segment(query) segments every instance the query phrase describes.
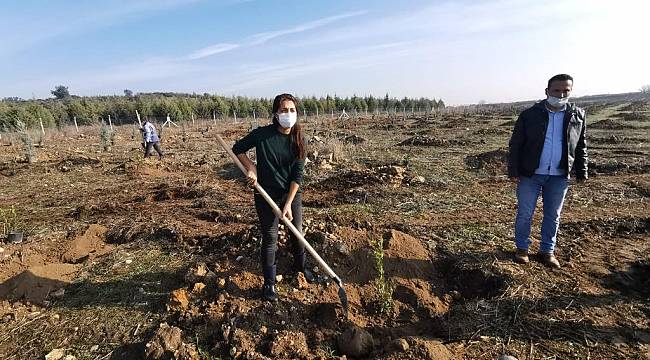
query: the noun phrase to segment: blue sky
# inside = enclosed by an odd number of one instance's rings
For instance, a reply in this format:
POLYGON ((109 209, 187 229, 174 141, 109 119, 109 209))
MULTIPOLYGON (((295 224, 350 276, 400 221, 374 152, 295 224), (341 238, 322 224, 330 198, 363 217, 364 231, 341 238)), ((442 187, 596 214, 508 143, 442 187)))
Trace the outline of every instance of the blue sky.
POLYGON ((647 26, 650 0, 568 0, 545 2, 534 0, 446 1, 344 1, 185 0, 13 1, 2 0, 0 9, 0 97, 44 98, 58 84, 66 85, 74 95, 122 94, 127 87, 135 92, 171 91, 271 97, 280 92, 290 92, 303 96, 334 94, 345 96, 366 94, 440 98, 451 104, 475 103, 479 101, 502 102, 542 98, 547 79, 555 73, 569 73, 575 77, 574 95, 582 95, 636 91, 643 85, 650 84, 650 31, 647 26))

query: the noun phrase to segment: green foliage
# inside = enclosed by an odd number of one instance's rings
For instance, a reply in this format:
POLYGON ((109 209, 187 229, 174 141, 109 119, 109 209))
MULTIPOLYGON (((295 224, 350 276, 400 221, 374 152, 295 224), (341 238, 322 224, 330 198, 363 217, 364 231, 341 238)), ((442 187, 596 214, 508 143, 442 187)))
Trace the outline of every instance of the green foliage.
POLYGON ((12 231, 18 230, 21 225, 20 220, 19 222, 17 211, 13 205, 9 208, 0 208, 0 222, 2 225, 2 235, 5 236, 12 231))
MULTIPOLYGON (((22 121, 28 129, 40 127, 38 118, 42 118, 44 127, 71 125, 75 116, 79 125, 89 125, 98 124, 100 119, 106 119, 110 114, 116 124, 125 123, 137 123, 135 111, 138 110, 142 118, 149 118, 156 121, 165 121, 167 113, 175 123, 190 120, 192 112, 199 119, 212 119, 213 113, 222 120, 233 116, 233 111, 237 111, 237 118, 252 117, 254 111, 257 118, 271 118, 272 98, 250 98, 239 96, 228 97, 206 94, 201 95, 169 93, 140 93, 135 95, 125 89, 125 96, 109 96, 85 97, 71 96, 65 86, 58 86, 52 93, 56 93, 56 99, 34 100, 25 100, 14 98, 6 98, 0 101, 0 129, 13 129, 18 121, 22 121)), ((361 113, 387 110, 393 112, 396 106, 401 113, 403 103, 407 104, 407 111, 412 107, 423 111, 427 109, 444 107, 442 100, 421 98, 415 99, 404 98, 399 100, 386 94, 383 100, 372 96, 353 96, 349 98, 327 95, 323 97, 312 96, 299 99, 301 112, 304 108, 310 116, 315 115, 317 109, 319 114, 328 114, 333 111, 338 113, 344 109, 349 113, 361 113)))
POLYGON ((375 264, 375 269, 378 275, 375 281, 375 287, 379 295, 378 301, 380 313, 388 314, 393 308, 393 302, 392 297, 395 286, 385 279, 384 262, 384 247, 383 249, 384 240, 381 236, 372 241, 371 239, 372 252, 375 264))
POLYGON ((102 119, 100 131, 100 136, 102 151, 106 152, 111 150, 112 146, 114 146, 115 138, 115 133, 102 119))
POLYGON ((29 134, 25 125, 22 121, 18 120, 14 126, 16 130, 20 135, 21 142, 23 143, 23 148, 25 155, 25 160, 30 164, 36 162, 36 156, 32 140, 30 134, 29 134))
POLYGON ((54 90, 51 91, 52 95, 56 97, 54 98, 61 99, 65 99, 70 97, 70 93, 69 92, 68 87, 61 85, 57 85, 54 90))

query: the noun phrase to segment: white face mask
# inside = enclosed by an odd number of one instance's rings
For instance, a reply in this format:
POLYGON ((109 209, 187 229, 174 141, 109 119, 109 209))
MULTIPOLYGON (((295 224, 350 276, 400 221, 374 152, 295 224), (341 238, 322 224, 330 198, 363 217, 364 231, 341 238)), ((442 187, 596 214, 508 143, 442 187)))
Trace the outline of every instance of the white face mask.
POLYGON ((551 96, 548 96, 547 101, 550 106, 557 107, 563 107, 568 103, 569 97, 559 98, 551 96))
POLYGON ((289 112, 287 113, 279 113, 278 116, 278 121, 280 125, 284 128, 290 128, 294 126, 297 120, 297 113, 293 112, 289 112))

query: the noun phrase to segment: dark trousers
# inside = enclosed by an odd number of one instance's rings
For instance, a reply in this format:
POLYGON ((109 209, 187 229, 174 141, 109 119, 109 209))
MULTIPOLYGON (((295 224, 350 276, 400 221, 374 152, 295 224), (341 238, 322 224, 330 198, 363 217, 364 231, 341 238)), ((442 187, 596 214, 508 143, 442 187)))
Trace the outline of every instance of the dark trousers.
POLYGON ((144 156, 145 158, 150 156, 151 154, 152 147, 155 149, 161 159, 163 157, 163 153, 161 148, 160 147, 159 142, 147 142, 145 146, 145 152, 144 156))
MULTIPOLYGON (((273 212, 272 208, 259 193, 255 192, 254 198, 256 210, 259 218, 262 239, 261 256, 261 262, 264 274, 264 278, 265 284, 275 284, 276 253, 277 247, 279 218, 273 212)), ((305 247, 288 229, 290 236, 290 240, 292 244, 292 251, 294 259, 293 267, 295 271, 300 271, 304 270, 305 264, 305 247)), ((292 223, 302 234, 302 207, 301 194, 299 191, 295 196, 291 205, 293 218, 292 223)), ((289 192, 275 190, 267 191, 267 192, 281 210, 283 208, 289 192)))

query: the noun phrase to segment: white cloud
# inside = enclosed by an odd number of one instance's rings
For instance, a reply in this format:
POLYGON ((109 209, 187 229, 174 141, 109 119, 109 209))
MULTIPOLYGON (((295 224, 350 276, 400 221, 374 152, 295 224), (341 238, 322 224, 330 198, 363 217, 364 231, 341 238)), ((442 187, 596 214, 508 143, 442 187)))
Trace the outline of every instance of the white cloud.
POLYGON ((244 46, 254 46, 263 44, 275 38, 286 35, 299 33, 318 28, 340 20, 365 14, 367 11, 361 11, 349 12, 304 23, 290 28, 272 31, 258 33, 250 36, 244 39, 241 44, 225 43, 219 43, 202 48, 184 57, 187 60, 193 60, 202 59, 216 54, 226 52, 244 46))
POLYGON ((219 44, 215 44, 198 50, 186 56, 186 60, 195 60, 200 59, 214 55, 220 53, 232 50, 237 48, 241 45, 236 44, 220 43, 219 44))
POLYGON ((362 11, 349 12, 301 24, 292 28, 284 29, 282 30, 265 32, 256 34, 249 37, 247 42, 251 45, 256 45, 264 43, 272 39, 285 35, 303 32, 309 30, 324 26, 333 22, 365 14, 368 12, 364 10, 362 11))

